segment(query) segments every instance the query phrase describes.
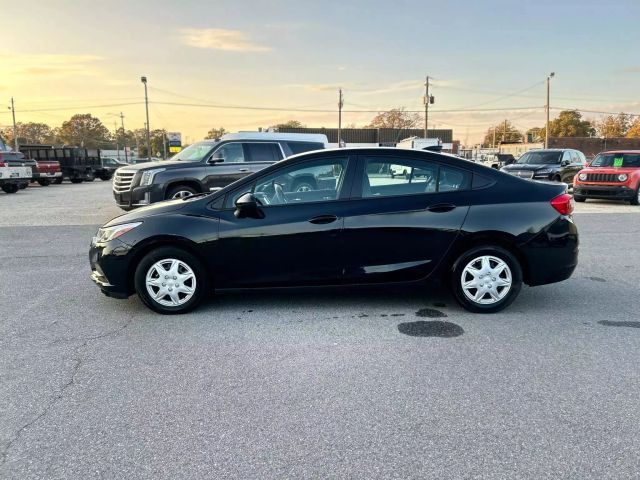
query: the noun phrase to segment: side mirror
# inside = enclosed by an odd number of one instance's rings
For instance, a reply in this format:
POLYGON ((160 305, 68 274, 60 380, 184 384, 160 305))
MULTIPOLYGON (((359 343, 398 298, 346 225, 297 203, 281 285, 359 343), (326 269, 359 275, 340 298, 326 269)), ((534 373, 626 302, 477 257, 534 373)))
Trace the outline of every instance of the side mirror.
POLYGON ((212 157, 208 159, 207 162, 210 165, 214 165, 218 163, 222 163, 225 161, 224 158, 216 157, 212 157))
POLYGON ((234 214, 236 218, 253 218, 260 219, 264 218, 264 214, 260 208, 260 203, 252 193, 245 193, 237 199, 235 203, 236 207, 234 214))
POLYGON ((570 164, 570 160, 568 160, 564 159, 566 160, 562 160, 560 164, 562 166, 568 166, 570 164))

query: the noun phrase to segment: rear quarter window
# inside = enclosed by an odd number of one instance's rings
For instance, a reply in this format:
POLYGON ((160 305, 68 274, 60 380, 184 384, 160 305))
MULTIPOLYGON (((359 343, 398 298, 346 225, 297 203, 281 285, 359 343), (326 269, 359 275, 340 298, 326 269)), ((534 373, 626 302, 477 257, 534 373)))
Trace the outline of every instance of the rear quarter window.
POLYGON ((306 152, 316 150, 324 149, 324 144, 317 142, 287 142, 287 145, 292 152, 292 154, 297 154, 306 152))

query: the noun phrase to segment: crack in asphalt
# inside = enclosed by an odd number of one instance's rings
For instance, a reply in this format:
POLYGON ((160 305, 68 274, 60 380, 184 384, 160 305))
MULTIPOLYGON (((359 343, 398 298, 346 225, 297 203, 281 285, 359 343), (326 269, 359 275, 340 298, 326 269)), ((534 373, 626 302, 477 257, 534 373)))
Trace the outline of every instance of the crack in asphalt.
POLYGON ((0 466, 5 465, 10 450, 14 444, 18 441, 25 430, 32 426, 49 413, 53 407, 59 403, 63 398, 68 388, 75 384, 76 377, 84 362, 84 356, 80 351, 89 345, 89 343, 111 336, 117 336, 131 324, 134 319, 130 315, 126 322, 121 326, 113 330, 100 334, 76 339, 83 342, 74 348, 73 352, 75 359, 69 380, 63 384, 58 392, 39 414, 23 425, 16 431, 12 438, 9 439, 0 453, 0 466))

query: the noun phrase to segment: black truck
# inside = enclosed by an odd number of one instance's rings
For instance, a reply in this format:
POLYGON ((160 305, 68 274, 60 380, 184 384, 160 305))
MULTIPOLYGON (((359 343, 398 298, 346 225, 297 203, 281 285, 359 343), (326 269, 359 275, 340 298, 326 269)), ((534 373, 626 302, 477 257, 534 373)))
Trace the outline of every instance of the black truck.
POLYGON ((80 183, 84 181, 92 181, 96 178, 106 181, 110 180, 116 168, 111 168, 107 166, 103 166, 100 156, 100 151, 96 149, 89 149, 74 147, 57 147, 50 145, 20 145, 20 151, 28 157, 37 161, 47 160, 54 161, 58 161, 62 172, 62 176, 55 179, 55 183, 62 183, 63 179, 67 178, 73 183, 80 183))

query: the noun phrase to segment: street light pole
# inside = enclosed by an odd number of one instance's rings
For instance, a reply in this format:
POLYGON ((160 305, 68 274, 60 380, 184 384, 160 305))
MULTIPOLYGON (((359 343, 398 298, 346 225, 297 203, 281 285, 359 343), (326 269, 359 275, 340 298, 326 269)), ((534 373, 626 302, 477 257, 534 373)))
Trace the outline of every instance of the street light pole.
POLYGON ((11 99, 11 108, 13 120, 13 129, 14 145, 14 149, 17 153, 19 150, 16 124, 15 113, 15 109, 14 100, 12 96, 11 99))
POLYGON ((549 131, 550 107, 550 81, 554 76, 556 72, 551 72, 547 77, 546 88, 547 86, 546 93, 546 114, 545 137, 545 141, 544 143, 545 149, 548 148, 549 131))
POLYGON ((146 119, 146 133, 147 153, 147 157, 149 161, 151 160, 150 139, 150 134, 149 115, 148 104, 147 81, 147 77, 142 75, 141 81, 144 85, 145 97, 146 119))
POLYGON ((342 89, 339 89, 339 100, 338 105, 339 109, 338 122, 338 148, 341 148, 341 126, 342 116, 343 100, 343 96, 342 89))

